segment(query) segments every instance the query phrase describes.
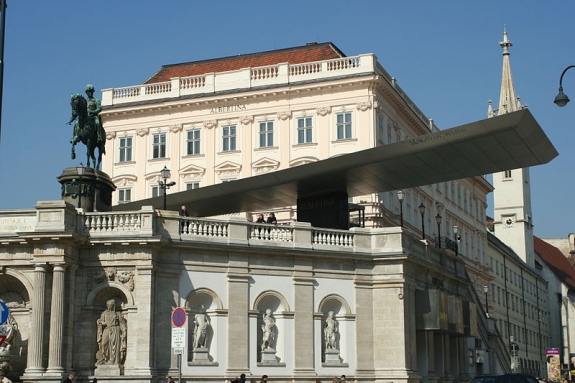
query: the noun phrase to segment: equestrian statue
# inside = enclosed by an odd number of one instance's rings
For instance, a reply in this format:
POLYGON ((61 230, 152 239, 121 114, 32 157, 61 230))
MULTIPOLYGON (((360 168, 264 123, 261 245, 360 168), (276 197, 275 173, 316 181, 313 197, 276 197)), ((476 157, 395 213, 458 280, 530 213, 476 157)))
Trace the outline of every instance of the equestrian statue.
POLYGON ((72 94, 71 99, 72 116, 68 124, 70 125, 75 121, 73 129, 73 137, 70 142, 72 144, 71 155, 72 160, 76 158, 75 147, 78 142, 82 142, 87 147, 87 167, 91 167, 91 160, 94 169, 99 169, 101 165, 102 154, 105 154, 105 145, 106 135, 99 116, 101 109, 101 104, 99 100, 93 97, 94 91, 94 85, 88 84, 85 89, 87 99, 79 94, 72 94), (98 148, 98 158, 95 157, 95 149, 98 148))

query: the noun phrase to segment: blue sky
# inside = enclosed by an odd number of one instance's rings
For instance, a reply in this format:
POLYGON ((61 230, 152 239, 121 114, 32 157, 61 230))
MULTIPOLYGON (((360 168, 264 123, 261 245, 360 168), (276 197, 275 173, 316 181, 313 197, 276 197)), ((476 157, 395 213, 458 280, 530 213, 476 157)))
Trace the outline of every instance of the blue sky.
MULTIPOLYGON (((77 160, 70 160, 71 127, 65 124, 70 118, 69 94, 82 92, 87 83, 94 84, 100 99, 100 89, 140 84, 157 71, 162 65, 298 46, 311 42, 332 42, 348 55, 373 53, 424 113, 443 129, 486 118, 487 99, 498 103, 502 65, 500 45, 504 24, 512 42, 511 61, 516 90, 561 154, 550 163, 531 169, 532 197, 535 235, 544 238, 564 238, 575 229, 575 211, 571 196, 575 188, 573 143, 575 139, 575 70, 568 72, 564 79, 564 90, 574 101, 564 108, 558 108, 552 102, 558 90, 559 76, 564 68, 575 63, 575 2, 418 0, 404 1, 365 0, 219 1, 174 0, 161 2, 148 0, 56 1, 8 1, 5 42, 3 108, 0 150, 0 210, 33 208, 37 201, 60 199, 60 186, 56 179, 64 168, 77 165, 84 157, 84 146, 79 147, 77 160)), ((488 213, 492 211, 491 197, 488 213)))

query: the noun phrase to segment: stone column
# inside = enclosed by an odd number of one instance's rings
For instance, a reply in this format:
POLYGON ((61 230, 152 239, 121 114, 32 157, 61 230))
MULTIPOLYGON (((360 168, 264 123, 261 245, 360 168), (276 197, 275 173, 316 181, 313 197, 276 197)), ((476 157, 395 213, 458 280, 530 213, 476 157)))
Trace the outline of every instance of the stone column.
POLYGON ((33 304, 30 337, 28 352, 28 366, 25 371, 25 375, 39 375, 43 373, 44 369, 42 365, 44 332, 45 302, 46 276, 46 264, 36 264, 34 272, 34 281, 33 304))
MULTIPOLYGON (((248 304, 248 290, 249 274, 235 273, 228 273, 228 292, 229 300, 228 323, 228 366, 226 374, 230 376, 236 376, 242 373, 249 373, 248 365, 249 357, 249 349, 245 346, 250 344, 248 339, 249 327, 248 304)), ((244 263, 239 260, 238 263, 244 263)))
POLYGON ((49 347, 49 356, 47 374, 53 375, 62 376, 64 372, 62 365, 62 355, 64 310, 65 270, 66 266, 62 264, 56 264, 53 269, 52 301, 51 306, 50 330, 49 347))
POLYGON ((313 287, 314 279, 311 275, 311 267, 309 271, 296 271, 293 279, 295 300, 294 305, 294 339, 298 339, 294 344, 295 349, 294 366, 294 374, 309 377, 315 375, 314 362, 314 325, 313 314, 314 310, 313 299, 313 287))

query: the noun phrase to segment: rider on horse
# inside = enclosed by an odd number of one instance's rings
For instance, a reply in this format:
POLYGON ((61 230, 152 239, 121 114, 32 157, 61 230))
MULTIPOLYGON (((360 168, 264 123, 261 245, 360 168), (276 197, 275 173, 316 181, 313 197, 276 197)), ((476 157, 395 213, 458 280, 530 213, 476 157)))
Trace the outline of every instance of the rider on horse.
MULTIPOLYGON (((85 89, 86 95, 88 96, 87 101, 87 107, 88 119, 87 123, 89 129, 95 129, 97 136, 97 140, 98 144, 105 143, 106 135, 100 119, 99 114, 102 110, 100 101, 92 96, 95 90, 93 85, 88 84, 85 89)), ((78 136, 78 132, 74 128, 74 136, 70 143, 75 144, 81 141, 78 136)), ((69 123, 75 120, 78 116, 73 115, 69 123)))

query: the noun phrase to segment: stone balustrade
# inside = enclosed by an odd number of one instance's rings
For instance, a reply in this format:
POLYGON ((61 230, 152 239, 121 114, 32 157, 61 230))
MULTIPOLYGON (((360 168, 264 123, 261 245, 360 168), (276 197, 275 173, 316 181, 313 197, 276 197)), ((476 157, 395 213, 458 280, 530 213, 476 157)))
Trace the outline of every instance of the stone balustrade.
POLYGON ((249 89, 266 86, 279 86, 296 82, 326 79, 348 75, 367 73, 373 73, 376 69, 376 57, 372 54, 359 55, 361 56, 347 57, 317 62, 291 65, 286 63, 262 67, 248 68, 233 71, 204 74, 197 76, 172 78, 170 81, 117 88, 106 89, 102 90, 102 106, 109 106, 142 101, 147 101, 218 92, 241 89, 249 89))

